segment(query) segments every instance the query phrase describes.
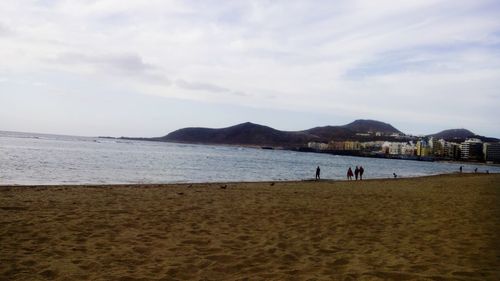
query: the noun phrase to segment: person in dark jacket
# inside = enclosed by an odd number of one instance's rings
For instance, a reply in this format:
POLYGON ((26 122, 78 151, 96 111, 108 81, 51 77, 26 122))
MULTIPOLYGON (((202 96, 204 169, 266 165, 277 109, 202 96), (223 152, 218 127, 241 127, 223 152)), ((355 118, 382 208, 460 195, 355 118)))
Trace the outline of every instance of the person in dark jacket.
POLYGON ((361 181, 363 178, 364 169, 361 165, 359 168, 359 175, 361 181))
POLYGON ((359 173, 359 169, 357 165, 354 171, 355 179, 356 180, 358 180, 359 173))
POLYGON ((352 171, 351 167, 349 167, 347 173, 347 178, 348 180, 352 180, 353 175, 353 171, 352 171))
POLYGON ((320 178, 320 167, 318 166, 316 170, 316 180, 319 180, 320 178))

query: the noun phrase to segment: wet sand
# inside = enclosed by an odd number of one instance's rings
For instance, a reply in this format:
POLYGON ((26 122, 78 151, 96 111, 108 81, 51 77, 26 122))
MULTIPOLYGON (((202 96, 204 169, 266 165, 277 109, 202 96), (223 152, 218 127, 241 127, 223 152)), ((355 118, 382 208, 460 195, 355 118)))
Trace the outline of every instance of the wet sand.
POLYGON ((0 187, 0 280, 500 280, 500 175, 483 175, 463 174, 405 179, 371 180, 347 182, 341 181, 172 185, 69 186, 0 187))

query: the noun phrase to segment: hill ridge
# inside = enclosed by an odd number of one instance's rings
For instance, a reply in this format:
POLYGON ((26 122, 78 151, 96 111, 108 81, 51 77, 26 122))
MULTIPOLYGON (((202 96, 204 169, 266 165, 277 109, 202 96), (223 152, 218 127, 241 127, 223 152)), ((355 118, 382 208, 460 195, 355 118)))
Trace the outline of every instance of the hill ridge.
POLYGON ((183 128, 172 132, 162 137, 153 139, 163 141, 192 143, 215 144, 227 144, 288 147, 293 146, 302 146, 308 142, 313 141, 322 141, 327 142, 333 139, 345 140, 358 138, 357 133, 364 132, 368 128, 374 132, 380 132, 389 134, 394 133, 402 133, 390 124, 374 120, 366 120, 360 119, 345 125, 337 126, 322 126, 300 131, 284 131, 275 129, 271 127, 250 122, 246 122, 227 127, 216 129, 212 128, 194 127, 183 128))
MULTIPOLYGON (((249 121, 227 127, 219 128, 193 127, 181 128, 161 137, 149 138, 121 138, 128 139, 184 143, 226 145, 262 146, 266 146, 286 148, 303 147, 309 142, 313 141, 320 142, 328 142, 333 140, 342 141, 348 140, 359 141, 404 141, 415 140, 417 137, 408 136, 388 123, 369 119, 358 119, 350 123, 336 126, 330 125, 314 127, 309 129, 298 131, 283 131, 264 125, 254 123, 249 121)), ((425 136, 430 137, 443 138, 448 141, 461 142, 468 138, 473 137, 486 141, 499 142, 499 139, 477 135, 470 131, 462 128, 463 129, 451 129, 425 136)))

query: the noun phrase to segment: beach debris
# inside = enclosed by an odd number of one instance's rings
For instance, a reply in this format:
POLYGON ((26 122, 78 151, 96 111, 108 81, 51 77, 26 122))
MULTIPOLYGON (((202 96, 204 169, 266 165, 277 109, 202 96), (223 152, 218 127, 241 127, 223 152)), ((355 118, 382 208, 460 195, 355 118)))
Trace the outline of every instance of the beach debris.
POLYGON ((183 194, 185 193, 181 192, 176 193, 179 195, 185 195, 183 194))
POLYGON ((220 188, 222 189, 226 189, 227 187, 227 185, 221 185, 220 188))
POLYGON ((192 184, 188 185, 188 188, 191 188, 192 186, 192 184))
POLYGON ((273 182, 269 184, 271 185, 269 186, 274 186, 276 184, 273 182))

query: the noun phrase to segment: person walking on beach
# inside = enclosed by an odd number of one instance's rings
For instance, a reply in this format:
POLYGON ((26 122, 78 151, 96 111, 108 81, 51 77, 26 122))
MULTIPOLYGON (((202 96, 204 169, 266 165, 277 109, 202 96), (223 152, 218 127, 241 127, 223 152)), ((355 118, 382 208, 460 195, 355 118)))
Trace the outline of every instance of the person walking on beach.
POLYGON ((361 181, 363 178, 364 169, 361 165, 359 168, 359 175, 361 181))
POLYGON ((357 165, 354 171, 355 179, 356 180, 358 180, 359 170, 359 169, 357 165))
POLYGON ((459 168, 459 172, 462 173, 462 169, 463 169, 461 165, 459 168))
POLYGON ((321 167, 317 166, 316 173, 316 180, 320 180, 320 168, 321 167))
POLYGON ((352 180, 353 175, 353 171, 352 171, 351 167, 349 167, 347 173, 347 178, 348 180, 352 180))

